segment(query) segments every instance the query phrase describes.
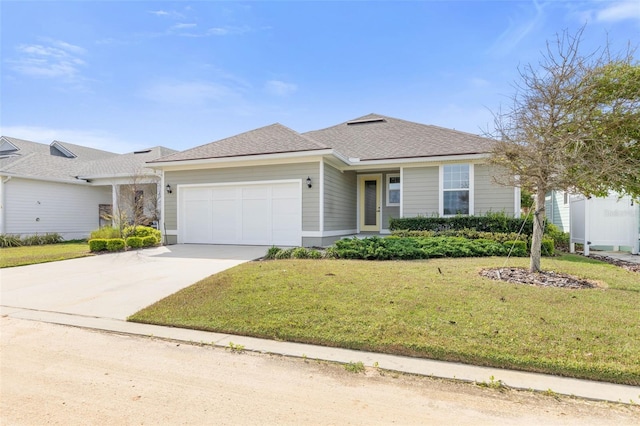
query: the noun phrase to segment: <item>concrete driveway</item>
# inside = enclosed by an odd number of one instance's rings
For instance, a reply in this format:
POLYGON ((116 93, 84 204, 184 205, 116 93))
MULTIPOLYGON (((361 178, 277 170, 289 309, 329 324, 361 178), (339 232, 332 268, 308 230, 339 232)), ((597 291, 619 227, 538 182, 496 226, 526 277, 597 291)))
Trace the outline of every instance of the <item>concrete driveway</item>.
POLYGON ((5 316, 25 309, 104 318, 123 319, 143 308, 204 278, 242 263, 262 257, 267 251, 266 247, 250 246, 175 245, 143 250, 101 255, 77 259, 4 269, 0 270, 0 312, 5 316))

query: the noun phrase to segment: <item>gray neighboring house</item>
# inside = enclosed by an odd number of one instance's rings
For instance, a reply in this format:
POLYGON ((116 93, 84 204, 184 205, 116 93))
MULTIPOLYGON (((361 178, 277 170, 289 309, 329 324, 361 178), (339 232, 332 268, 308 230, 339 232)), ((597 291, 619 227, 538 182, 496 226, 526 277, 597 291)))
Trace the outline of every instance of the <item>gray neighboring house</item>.
POLYGON ((496 185, 491 178, 497 171, 486 163, 492 141, 472 134, 374 114, 370 114, 332 127, 301 134, 280 124, 274 124, 151 161, 148 166, 160 171, 166 192, 161 208, 161 223, 169 243, 234 244, 296 246, 324 246, 344 236, 364 233, 379 234, 389 233, 389 218, 465 214, 480 215, 489 212, 503 212, 517 217, 520 213, 520 188, 496 185))
POLYGON ((116 213, 116 217, 132 219, 134 206, 141 205, 139 211, 150 220, 157 219, 157 206, 153 205, 164 193, 158 185, 160 178, 158 173, 146 167, 146 162, 176 152, 167 148, 159 147, 128 154, 119 154, 54 140, 50 145, 9 137, 3 135, 0 139, 0 234, 28 235, 58 232, 65 239, 86 238, 93 229, 112 223, 105 218, 116 213))

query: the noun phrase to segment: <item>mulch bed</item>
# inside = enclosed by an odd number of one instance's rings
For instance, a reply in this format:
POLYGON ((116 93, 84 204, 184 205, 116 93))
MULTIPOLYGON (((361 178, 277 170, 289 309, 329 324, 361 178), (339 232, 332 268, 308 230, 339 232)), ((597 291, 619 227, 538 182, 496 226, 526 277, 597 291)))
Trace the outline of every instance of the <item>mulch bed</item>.
MULTIPOLYGON (((491 279, 520 284, 573 289, 591 289, 600 287, 596 282, 575 277, 567 274, 557 273, 553 271, 545 271, 538 273, 531 273, 528 269, 522 268, 494 268, 480 270, 480 275, 491 279)), ((625 261, 605 256, 592 254, 588 257, 620 267, 633 272, 640 273, 640 264, 625 261)))
POLYGON ((485 269, 481 270, 480 275, 491 279, 504 281, 512 283, 548 287, 553 287, 571 289, 591 289, 599 287, 596 282, 575 277, 567 274, 557 273, 553 271, 545 271, 537 273, 531 273, 528 269, 522 268, 495 268, 491 269, 485 269))

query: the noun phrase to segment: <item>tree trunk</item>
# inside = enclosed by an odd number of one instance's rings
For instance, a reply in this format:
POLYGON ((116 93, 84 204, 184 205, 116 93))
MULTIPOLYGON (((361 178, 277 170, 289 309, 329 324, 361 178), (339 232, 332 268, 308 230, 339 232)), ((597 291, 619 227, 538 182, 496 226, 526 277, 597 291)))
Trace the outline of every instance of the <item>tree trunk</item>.
POLYGON ((540 190, 536 193, 534 205, 533 227, 533 231, 531 247, 530 272, 541 272, 541 249, 545 216, 545 191, 540 190))

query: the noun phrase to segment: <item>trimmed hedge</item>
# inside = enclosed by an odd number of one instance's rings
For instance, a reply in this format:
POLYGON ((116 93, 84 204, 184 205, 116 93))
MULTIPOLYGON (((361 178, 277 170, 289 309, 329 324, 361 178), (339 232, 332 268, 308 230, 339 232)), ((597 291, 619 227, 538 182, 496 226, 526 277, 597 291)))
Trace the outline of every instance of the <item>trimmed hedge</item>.
POLYGON ((107 242, 106 246, 107 250, 111 252, 122 251, 125 249, 126 244, 124 239, 118 238, 113 238, 115 239, 111 239, 107 240, 107 242))
MULTIPOLYGON (((126 241, 126 246, 132 248, 136 249, 137 248, 141 248, 143 245, 143 240, 141 237, 137 237, 133 236, 134 237, 130 237, 126 238, 125 243, 126 241)), ((155 242, 155 237, 154 240, 155 242)))
POLYGON ((160 242, 156 236, 154 235, 150 235, 148 236, 142 237, 142 246, 145 247, 152 247, 159 244, 160 242))
POLYGON ((512 241, 507 241, 502 244, 507 248, 507 255, 511 252, 511 256, 518 257, 524 257, 528 256, 528 251, 527 242, 520 240, 516 240, 512 241))
POLYGON ((146 226, 137 225, 139 226, 128 226, 124 227, 122 231, 122 235, 124 238, 131 237, 138 237, 142 238, 152 236, 156 239, 156 243, 161 243, 161 232, 157 229, 146 226))
POLYGON ((103 239, 95 238, 97 239, 93 239, 89 240, 89 247, 91 252, 96 252, 105 251, 107 248, 107 239, 103 239))
MULTIPOLYGON (((338 258, 349 259, 382 260, 398 260, 421 259, 440 257, 467 257, 502 256, 508 253, 510 246, 486 239, 478 239, 472 240, 460 237, 403 238, 397 237, 383 238, 375 237, 361 239, 357 238, 338 240, 330 254, 338 258)), ((526 257, 526 248, 524 253, 526 257)))
POLYGON ((501 213, 495 213, 482 216, 428 217, 423 216, 403 218, 391 218, 389 221, 389 230, 394 231, 404 230, 413 231, 435 231, 440 232, 450 230, 459 230, 470 229, 482 232, 501 233, 518 233, 524 224, 523 233, 527 235, 531 235, 533 231, 533 219, 515 218, 509 217, 505 214, 501 213))

